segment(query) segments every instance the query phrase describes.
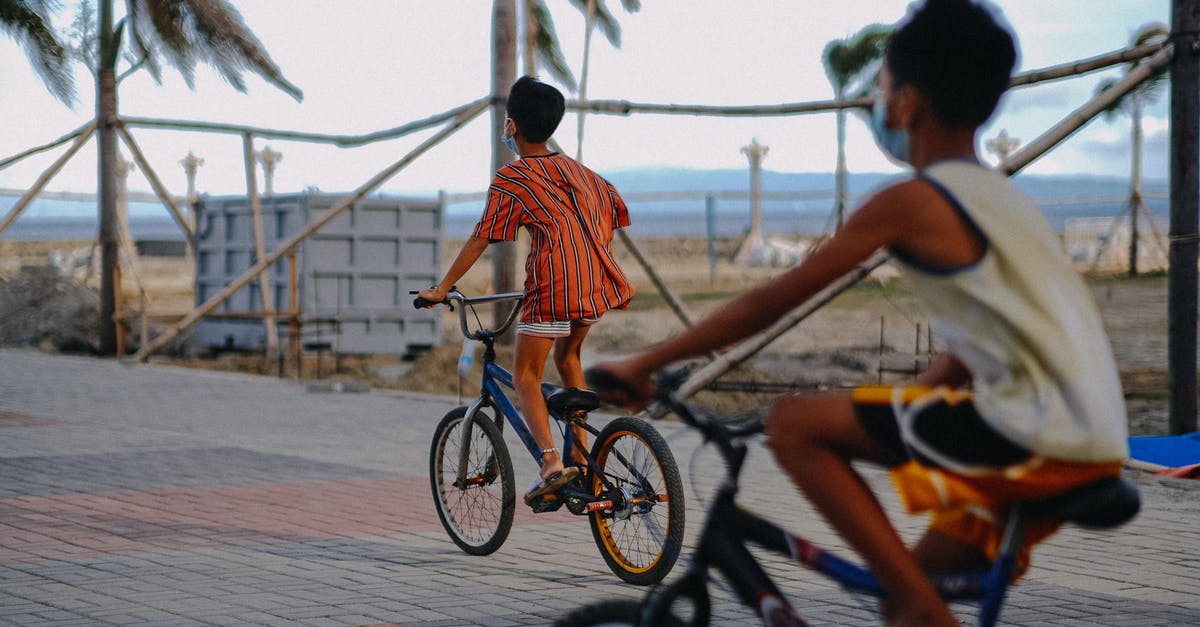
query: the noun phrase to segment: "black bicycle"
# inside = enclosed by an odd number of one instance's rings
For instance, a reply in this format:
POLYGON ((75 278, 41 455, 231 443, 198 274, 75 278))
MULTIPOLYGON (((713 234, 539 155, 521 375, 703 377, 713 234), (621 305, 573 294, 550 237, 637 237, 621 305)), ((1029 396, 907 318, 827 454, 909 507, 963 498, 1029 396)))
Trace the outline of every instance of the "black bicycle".
MULTIPOLYGON (((542 391, 549 413, 561 433, 563 459, 586 458, 586 473, 554 493, 538 497, 530 503, 536 513, 551 512, 565 506, 572 514, 588 517, 595 542, 610 569, 625 582, 646 586, 660 581, 673 567, 681 550, 685 521, 685 496, 672 451, 650 423, 630 416, 614 419, 601 430, 588 423, 588 412, 601 406, 598 395, 593 391, 542 383, 542 391), (575 437, 573 427, 580 427, 595 438, 590 453, 575 437)), ((516 499, 512 461, 502 433, 507 422, 539 467, 542 455, 519 410, 504 391, 513 387, 512 373, 495 362, 494 340, 512 326, 519 311, 520 292, 468 298, 453 288, 441 304, 457 309, 463 336, 483 343, 482 386, 478 397, 470 405, 457 407, 444 416, 435 428, 430 453, 430 480, 438 515, 447 534, 466 554, 485 555, 500 549, 513 524, 516 499), (469 329, 467 313, 479 305, 498 302, 515 303, 506 320, 495 329, 484 329, 475 315, 476 330, 469 329)), ((419 298, 413 302, 418 309, 435 304, 419 298)))
MULTIPOLYGON (((884 598, 886 592, 869 570, 832 554, 737 505, 738 481, 747 453, 746 439, 763 431, 762 419, 736 425, 682 401, 674 392, 686 375, 683 371, 660 377, 658 403, 701 432, 705 440, 713 443, 724 460, 727 473, 708 510, 708 516, 691 563, 679 580, 651 589, 641 601, 623 599, 604 601, 578 608, 556 623, 561 627, 579 627, 609 624, 647 626, 708 625, 711 615, 708 584, 711 568, 721 573, 743 604, 754 609, 765 626, 806 625, 749 550, 748 542, 787 556, 840 584, 846 590, 884 598)), ((946 600, 976 600, 979 604, 978 625, 989 626, 996 624, 1014 569, 1026 526, 1037 519, 1053 519, 1092 528, 1117 527, 1134 517, 1140 508, 1140 496, 1132 483, 1119 477, 1100 480, 1048 499, 1016 504, 1008 517, 999 556, 987 571, 934 576, 934 583, 946 600)), ((590 370, 586 373, 589 387, 602 392, 622 386, 604 371, 590 370)))

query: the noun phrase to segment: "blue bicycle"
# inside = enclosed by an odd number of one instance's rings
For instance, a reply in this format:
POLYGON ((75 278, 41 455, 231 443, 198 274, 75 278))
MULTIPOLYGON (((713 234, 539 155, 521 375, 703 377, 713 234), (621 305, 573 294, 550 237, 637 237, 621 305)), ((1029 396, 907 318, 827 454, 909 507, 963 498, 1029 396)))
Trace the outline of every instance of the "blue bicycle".
MULTIPOLYGON (((765 626, 806 625, 747 547, 752 543, 790 558, 834 581, 847 590, 883 598, 887 595, 871 571, 826 551, 803 538, 790 533, 737 504, 738 481, 747 453, 746 439, 763 431, 762 419, 733 423, 684 402, 674 392, 687 374, 681 371, 660 377, 658 401, 713 443, 725 462, 726 475, 713 500, 692 561, 684 574, 669 584, 652 588, 642 600, 614 599, 580 607, 556 623, 559 627, 583 627, 599 625, 628 625, 652 627, 710 624, 711 604, 708 588, 711 569, 719 570, 743 604, 754 609, 765 626)), ((989 570, 932 577, 935 585, 947 600, 978 600, 978 626, 996 625, 1010 582, 1025 528, 1031 521, 1048 518, 1093 528, 1113 528, 1126 522, 1139 512, 1140 500, 1135 485, 1120 477, 1101 480, 1044 500, 1019 503, 1013 507, 1008 517, 1000 553, 989 570)), ((604 393, 624 385, 603 371, 590 370, 585 373, 589 386, 604 393)))
MULTIPOLYGON (((535 512, 550 512, 565 506, 572 514, 588 517, 595 542, 609 568, 623 581, 645 586, 661 581, 674 565, 681 549, 685 522, 685 501, 682 483, 671 450, 656 429, 647 422, 630 416, 614 419, 601 430, 589 424, 587 413, 601 406, 599 397, 593 391, 542 383, 542 390, 549 412, 561 435, 563 460, 586 459, 585 472, 557 492, 539 497, 530 503, 535 512), (595 441, 589 453, 574 435, 577 427, 591 434, 595 441)), ((433 496, 441 523, 452 540, 466 553, 483 556, 498 550, 510 533, 516 505, 514 471, 503 433, 506 421, 540 467, 542 455, 522 416, 504 390, 513 388, 512 373, 495 363, 495 339, 511 327, 518 314, 522 292, 468 298, 453 288, 441 304, 457 309, 463 336, 483 343, 483 367, 481 393, 470 405, 457 407, 444 416, 435 429, 430 454, 430 474, 433 496), (466 313, 479 305, 509 301, 515 303, 506 320, 495 329, 485 329, 474 314, 476 330, 470 330, 466 313)), ((420 308, 436 304, 417 298, 413 305, 420 308)))

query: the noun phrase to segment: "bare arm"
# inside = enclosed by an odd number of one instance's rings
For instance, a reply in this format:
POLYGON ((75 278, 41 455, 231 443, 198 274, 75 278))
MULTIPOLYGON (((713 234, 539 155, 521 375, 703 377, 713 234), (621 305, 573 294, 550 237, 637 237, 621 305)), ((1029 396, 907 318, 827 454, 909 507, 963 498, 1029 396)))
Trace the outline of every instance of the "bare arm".
POLYGON ((739 341, 762 331, 837 279, 868 259, 877 250, 892 243, 899 234, 898 221, 887 217, 888 205, 878 202, 867 202, 843 227, 834 237, 801 264, 763 285, 741 294, 683 332, 624 361, 602 364, 598 367, 610 373, 629 386, 632 397, 610 399, 634 407, 640 407, 653 396, 650 374, 674 362, 703 354, 739 341))
POLYGON ((490 244, 490 240, 473 236, 464 245, 443 278, 435 287, 420 291, 417 296, 433 303, 438 303, 445 299, 449 290, 474 264, 490 244))

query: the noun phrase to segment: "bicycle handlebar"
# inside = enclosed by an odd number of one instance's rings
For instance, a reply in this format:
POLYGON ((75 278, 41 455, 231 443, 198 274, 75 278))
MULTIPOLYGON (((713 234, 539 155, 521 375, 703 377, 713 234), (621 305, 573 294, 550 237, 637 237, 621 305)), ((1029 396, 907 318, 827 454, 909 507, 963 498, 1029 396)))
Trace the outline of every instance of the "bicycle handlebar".
MULTIPOLYGON (((515 321, 521 307, 514 306, 503 323, 493 330, 481 328, 472 333, 467 323, 466 312, 468 307, 493 302, 515 301, 520 302, 524 297, 524 293, 520 292, 503 293, 473 297, 465 297, 456 287, 452 287, 443 301, 438 302, 430 301, 420 297, 416 297, 413 302, 414 308, 421 309, 441 304, 448 306, 452 312, 455 308, 454 303, 459 303, 458 311, 461 329, 464 336, 474 340, 481 340, 485 331, 495 336, 501 335, 508 330, 515 321)), ((418 294, 415 290, 409 294, 418 294)))
MULTIPOLYGON (((719 441, 725 443, 762 432, 765 426, 763 421, 757 420, 747 424, 737 425, 721 420, 719 416, 701 412, 678 396, 677 391, 687 379, 690 372, 689 368, 683 367, 673 370, 663 370, 655 374, 655 393, 656 401, 678 416, 688 425, 701 431, 707 439, 719 441)), ((611 398, 611 392, 619 390, 632 397, 631 390, 626 383, 604 370, 593 367, 585 370, 585 379, 589 388, 599 393, 602 399, 611 398)), ((652 417, 657 412, 649 412, 652 417)))

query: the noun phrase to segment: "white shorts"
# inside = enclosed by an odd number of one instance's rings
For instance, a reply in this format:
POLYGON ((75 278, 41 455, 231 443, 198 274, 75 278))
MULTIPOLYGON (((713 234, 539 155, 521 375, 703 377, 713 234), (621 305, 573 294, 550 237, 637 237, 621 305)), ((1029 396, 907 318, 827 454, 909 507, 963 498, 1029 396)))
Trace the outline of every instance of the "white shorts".
POLYGON ((518 323, 517 333, 539 337, 553 338, 568 337, 574 326, 589 326, 598 322, 598 318, 592 319, 580 319, 573 321, 559 321, 528 323, 518 323))

